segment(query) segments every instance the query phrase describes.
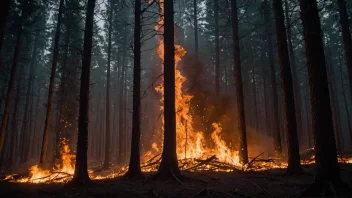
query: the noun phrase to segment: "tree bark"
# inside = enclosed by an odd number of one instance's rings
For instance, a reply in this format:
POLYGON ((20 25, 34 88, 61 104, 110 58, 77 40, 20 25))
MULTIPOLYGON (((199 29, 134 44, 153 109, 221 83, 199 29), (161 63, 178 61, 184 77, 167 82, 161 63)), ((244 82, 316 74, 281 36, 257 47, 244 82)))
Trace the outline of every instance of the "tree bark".
POLYGON ((281 156, 282 154, 282 148, 281 141, 280 128, 278 104, 278 96, 275 69, 275 63, 273 49, 273 45, 271 33, 271 29, 270 14, 268 0, 264 0, 264 16, 266 23, 268 23, 269 24, 265 26, 265 33, 267 37, 267 41, 268 49, 269 60, 270 76, 269 76, 271 84, 273 110, 272 112, 273 116, 272 120, 273 124, 273 128, 274 144, 274 149, 276 156, 281 156))
POLYGON ((109 167, 111 153, 110 138, 110 81, 111 65, 110 67, 111 62, 111 58, 112 38, 111 40, 112 34, 112 28, 113 8, 113 0, 110 0, 110 4, 108 22, 109 20, 108 29, 108 58, 107 62, 106 91, 106 116, 105 141, 105 145, 104 168, 108 169, 109 167))
POLYGON ((351 99, 352 97, 352 42, 350 29, 349 24, 348 15, 347 13, 345 0, 337 0, 339 13, 340 17, 340 23, 342 31, 343 43, 344 44, 345 56, 347 64, 349 80, 350 90, 351 99))
POLYGON ((166 0, 164 3, 164 8, 165 12, 164 17, 164 79, 164 136, 163 149, 161 161, 157 174, 158 177, 163 178, 167 178, 180 177, 181 175, 178 165, 176 149, 176 123, 175 100, 175 61, 174 54, 175 56, 174 35, 174 10, 173 1, 166 0))
POLYGON ((285 21, 283 9, 281 0, 273 0, 273 5, 275 17, 278 49, 278 54, 280 66, 281 80, 282 88, 283 110, 284 115, 283 116, 284 130, 287 136, 288 160, 287 174, 301 174, 303 171, 300 162, 299 148, 297 131, 297 127, 294 96, 293 83, 290 65, 288 48, 287 43, 285 21))
POLYGON ((237 110, 238 125, 239 137, 240 142, 239 145, 239 153, 240 163, 244 164, 248 163, 247 139, 246 130, 245 112, 244 107, 243 90, 242 73, 241 69, 240 46, 239 40, 238 23, 237 0, 231 0, 232 17, 233 41, 234 50, 233 54, 234 60, 234 71, 236 92, 237 110))
POLYGON ((6 133, 9 117, 11 106, 11 99, 14 86, 15 82, 16 74, 18 59, 19 53, 20 55, 21 38, 23 30, 23 25, 24 17, 24 10, 22 7, 22 12, 18 26, 18 32, 16 41, 15 48, 11 70, 10 79, 8 85, 7 97, 6 98, 4 113, 2 119, 0 130, 0 155, 2 154, 6 133))
POLYGON ((214 0, 214 11, 215 29, 215 50, 216 54, 215 63, 215 91, 217 96, 219 96, 220 92, 220 56, 219 37, 219 4, 218 0, 214 0))
POLYGON ((126 175, 131 178, 142 177, 140 165, 140 139, 141 131, 140 127, 141 123, 141 108, 140 110, 141 102, 140 90, 141 72, 141 43, 140 39, 141 35, 141 4, 140 0, 135 0, 135 16, 134 39, 134 54, 133 87, 133 102, 132 125, 132 133, 131 150, 129 166, 129 169, 126 175))
POLYGON ((314 185, 303 193, 304 196, 318 196, 324 189, 325 182, 332 182, 337 192, 340 185, 340 171, 337 159, 337 156, 332 117, 331 106, 329 95, 328 80, 327 75, 325 58, 320 20, 316 0, 300 0, 301 16, 303 27, 307 62, 309 79, 310 95, 312 114, 312 126, 313 134, 315 134, 315 158, 317 170, 314 185))
POLYGON ((91 181, 88 174, 87 158, 88 140, 88 136, 89 108, 89 99, 90 77, 91 62, 92 52, 93 28, 95 0, 88 0, 87 7, 86 18, 86 22, 84 36, 84 51, 83 56, 81 78, 80 99, 78 127, 78 135, 77 148, 76 159, 75 170, 72 182, 74 183, 85 184, 90 183, 91 181))
POLYGON ((59 10, 54 41, 54 45, 53 56, 51 71, 49 86, 49 90, 47 103, 46 118, 44 128, 42 146, 39 164, 40 167, 43 166, 46 160, 47 154, 48 141, 50 130, 51 121, 52 115, 52 105, 54 90, 55 81, 55 77, 57 66, 58 59, 59 55, 59 44, 61 29, 62 14, 63 12, 64 0, 60 0, 59 10))

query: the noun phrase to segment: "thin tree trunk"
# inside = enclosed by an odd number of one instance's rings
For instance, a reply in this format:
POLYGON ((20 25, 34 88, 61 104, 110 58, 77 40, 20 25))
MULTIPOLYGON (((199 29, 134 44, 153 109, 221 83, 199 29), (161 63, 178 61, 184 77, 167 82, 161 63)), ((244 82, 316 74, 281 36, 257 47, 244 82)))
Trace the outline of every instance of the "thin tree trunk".
MULTIPOLYGON (((342 150, 340 138, 339 121, 339 120, 337 117, 337 103, 335 91, 336 90, 334 85, 336 84, 335 79, 334 73, 334 69, 332 67, 333 62, 332 60, 329 42, 328 38, 326 42, 327 69, 328 75, 327 74, 329 86, 330 99, 332 103, 331 104, 332 113, 333 119, 334 128, 336 137, 337 151, 340 155, 342 151, 342 150)), ((348 109, 347 107, 347 111, 348 113, 348 109)))
POLYGON ((21 40, 21 36, 23 31, 22 24, 23 26, 24 16, 24 9, 22 9, 22 13, 20 19, 20 21, 18 27, 18 31, 17 38, 15 46, 15 51, 13 56, 13 60, 11 70, 10 79, 8 85, 7 97, 6 98, 4 113, 2 119, 0 131, 0 155, 2 154, 6 133, 9 117, 11 106, 11 99, 14 86, 15 82, 17 66, 18 61, 18 57, 20 53, 21 40))
POLYGON ((80 99, 78 127, 78 135, 77 148, 76 159, 75 170, 72 182, 75 183, 86 184, 91 182, 88 174, 87 157, 88 142, 88 138, 89 106, 89 99, 90 77, 90 72, 92 52, 93 26, 94 16, 95 0, 88 0, 87 6, 86 21, 84 36, 84 49, 82 65, 81 82, 80 95, 80 99))
POLYGON ((56 72, 59 53, 59 45, 61 29, 62 14, 63 12, 64 0, 60 0, 59 10, 58 17, 57 25, 56 26, 54 44, 53 57, 51 71, 49 86, 49 90, 47 104, 46 118, 44 127, 43 138, 41 153, 40 158, 39 165, 41 168, 44 164, 46 160, 47 154, 48 141, 50 130, 52 114, 52 106, 54 90, 55 80, 55 76, 56 72))
POLYGON ((17 138, 17 132, 18 120, 18 116, 17 116, 19 108, 21 93, 21 85, 23 77, 22 75, 23 71, 23 68, 24 64, 21 64, 20 72, 17 79, 17 90, 16 97, 14 105, 13 115, 11 127, 11 131, 10 146, 10 150, 9 155, 8 164, 7 164, 9 168, 13 166, 14 164, 14 154, 15 146, 15 141, 17 138))
POLYGON ((316 0, 300 0, 301 16, 305 41, 305 45, 310 89, 310 96, 312 112, 313 134, 315 134, 315 158, 317 170, 314 185, 301 194, 304 196, 320 196, 322 192, 325 192, 326 182, 332 182, 337 192, 341 184, 340 171, 337 159, 336 145, 335 141, 333 124, 330 99, 329 94, 328 82, 323 44, 322 33, 318 9, 316 0))
POLYGON ((220 57, 219 32, 219 4, 218 0, 214 0, 214 11, 215 29, 215 50, 216 54, 215 61, 215 91, 217 96, 219 96, 220 92, 220 57))
POLYGON ((237 4, 237 0, 232 0, 231 3, 232 15, 233 43, 234 49, 233 54, 234 60, 235 84, 236 90, 237 112, 238 123, 239 139, 240 140, 239 147, 239 153, 240 163, 244 164, 248 163, 247 137, 246 130, 245 111, 244 107, 243 90, 242 73, 241 69, 240 46, 239 40, 238 23, 237 4))
POLYGON ((163 149, 161 161, 157 174, 160 178, 170 178, 177 177, 181 176, 178 165, 176 149, 176 129, 175 96, 175 61, 174 56, 175 52, 174 39, 174 10, 173 1, 166 0, 164 3, 165 8, 164 21, 164 87, 164 136, 163 149))
POLYGON ((268 23, 269 24, 265 26, 265 33, 267 37, 268 53, 269 57, 270 79, 272 91, 272 100, 273 108, 272 115, 273 125, 274 147, 275 152, 276 156, 281 156, 282 154, 282 147, 281 143, 280 126, 279 118, 278 103, 278 96, 275 69, 275 63, 273 49, 273 45, 272 38, 271 34, 270 15, 268 0, 264 0, 264 16, 266 23, 268 23))
POLYGON ((132 131, 131 152, 130 157, 129 168, 127 176, 135 178, 142 176, 140 165, 140 139, 141 131, 140 127, 141 123, 141 98, 140 94, 141 74, 141 43, 140 39, 141 35, 141 9, 141 4, 140 0, 135 0, 135 16, 134 39, 134 59, 133 82, 133 104, 132 127, 132 131))
POLYGON ((294 51, 293 44, 291 25, 291 21, 289 15, 289 11, 288 0, 285 0, 285 13, 287 28, 286 26, 287 32, 287 36, 289 53, 290 57, 290 63, 292 70, 293 84, 295 100, 296 108, 297 131, 298 135, 298 139, 300 140, 303 135, 302 127, 301 108, 301 92, 299 79, 297 73, 296 56, 294 51))
POLYGON ((108 58, 107 65, 106 94, 106 107, 105 111, 106 115, 105 145, 105 151, 104 168, 108 169, 109 167, 111 153, 110 138, 110 75, 111 65, 110 67, 111 61, 111 56, 112 38, 111 40, 112 35, 112 31, 113 5, 113 0, 110 0, 109 20, 108 29, 108 58))
POLYGON ((121 67, 120 88, 120 92, 119 111, 119 132, 118 130, 119 136, 119 140, 118 144, 119 148, 118 158, 121 164, 122 163, 124 162, 125 156, 123 151, 124 139, 123 141, 124 131, 124 122, 123 118, 125 109, 124 106, 125 99, 124 95, 128 93, 125 93, 125 75, 126 71, 125 71, 127 66, 126 65, 127 45, 127 24, 125 24, 123 45, 122 62, 121 67))
POLYGON ((193 0, 194 16, 194 30, 195 46, 195 51, 196 59, 198 59, 199 52, 198 45, 199 41, 198 40, 198 19, 197 4, 197 0, 193 0))
MULTIPOLYGON (((38 45, 39 33, 37 32, 36 34, 33 52, 32 53, 32 60, 31 60, 29 76, 27 87, 26 97, 24 113, 23 117, 23 121, 22 125, 21 134, 22 134, 29 137, 31 133, 27 125, 28 114, 30 99, 32 89, 34 74, 34 68, 36 63, 38 51, 38 45)), ((22 142, 24 145, 29 143, 27 142, 22 142)))
MULTIPOLYGON (((339 61, 339 68, 341 83, 343 99, 344 99, 344 104, 346 112, 347 118, 347 123, 350 136, 351 140, 352 143, 352 129, 350 121, 350 114, 348 106, 346 93, 344 84, 343 80, 343 76, 342 65, 343 65, 342 61, 339 61)), ((337 143, 339 147, 339 137, 340 136, 335 137, 338 138, 337 141, 338 139, 337 143)), ((338 59, 341 60, 341 58, 338 59)))
POLYGON ((297 127, 295 107, 296 107, 294 97, 293 81, 291 72, 287 42, 286 34, 285 21, 283 9, 281 0, 273 0, 273 5, 275 17, 276 25, 277 38, 278 50, 278 54, 280 65, 281 80, 282 88, 283 110, 284 115, 283 116, 284 130, 287 136, 288 160, 287 174, 301 174, 303 171, 300 162, 299 147, 297 131, 297 127))
POLYGON ((349 24, 348 16, 346 8, 345 0, 337 0, 339 13, 340 17, 340 23, 342 31, 343 42, 344 46, 346 60, 347 64, 349 80, 350 90, 351 100, 352 98, 352 42, 350 29, 349 24))
POLYGON ((253 67, 252 72, 252 83, 253 95, 254 105, 253 110, 254 108, 254 114, 255 124, 254 122, 255 128, 255 132, 258 132, 258 120, 259 122, 258 115, 258 109, 257 94, 256 79, 255 70, 253 67))

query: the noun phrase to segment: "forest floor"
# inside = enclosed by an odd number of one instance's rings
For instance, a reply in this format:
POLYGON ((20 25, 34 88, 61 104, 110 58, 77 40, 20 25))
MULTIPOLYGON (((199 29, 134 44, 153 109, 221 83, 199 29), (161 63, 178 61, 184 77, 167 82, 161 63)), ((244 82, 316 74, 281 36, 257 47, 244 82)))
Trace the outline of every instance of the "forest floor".
MULTIPOLYGON (((299 176, 284 176, 285 169, 277 169, 260 172, 242 172, 238 171, 232 172, 181 172, 185 177, 181 183, 175 180, 163 181, 155 181, 152 179, 153 173, 146 174, 146 179, 138 181, 131 181, 121 177, 113 179, 94 181, 94 184, 84 187, 74 187, 63 184, 40 184, 18 183, 4 182, 0 184, 0 197, 114 197, 118 198, 122 197, 151 198, 160 198, 207 197, 218 198, 243 197, 298 197, 301 191, 308 187, 314 181, 314 165, 304 165, 304 170, 306 174, 299 176)), ((352 164, 340 164, 341 174, 344 181, 350 186, 352 186, 352 164)))

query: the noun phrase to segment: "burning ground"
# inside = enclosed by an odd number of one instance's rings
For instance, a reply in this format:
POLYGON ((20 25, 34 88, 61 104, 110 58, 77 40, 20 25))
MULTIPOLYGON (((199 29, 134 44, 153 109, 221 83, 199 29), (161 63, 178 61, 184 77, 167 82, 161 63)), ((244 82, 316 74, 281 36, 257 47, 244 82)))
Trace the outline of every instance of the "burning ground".
MULTIPOLYGON (((180 182, 174 180, 164 181, 162 182, 153 180, 152 173, 146 173, 146 179, 137 181, 132 181, 119 177, 112 179, 94 180, 94 184, 83 188, 66 185, 62 183, 39 184, 21 183, 1 182, 0 187, 0 197, 101 197, 149 197, 153 198, 162 197, 255 197, 297 197, 302 190, 309 186, 314 179, 314 165, 303 165, 306 174, 299 176, 284 176, 285 169, 273 169, 265 171, 235 171, 230 173, 209 171, 198 171, 194 172, 186 171, 181 171, 185 178, 180 182)), ((352 183, 352 166, 349 164, 341 164, 341 176, 345 182, 352 183)))

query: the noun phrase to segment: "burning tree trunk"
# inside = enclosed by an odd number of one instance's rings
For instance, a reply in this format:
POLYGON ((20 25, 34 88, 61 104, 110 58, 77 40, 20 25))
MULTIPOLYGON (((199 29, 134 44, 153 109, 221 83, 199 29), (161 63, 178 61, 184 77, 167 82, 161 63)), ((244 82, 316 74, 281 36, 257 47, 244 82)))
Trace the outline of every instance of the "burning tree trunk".
POLYGON ((106 131, 105 138, 105 151, 104 168, 108 169, 109 168, 110 158, 110 152, 111 148, 110 143, 110 73, 111 68, 110 66, 111 62, 111 58, 112 38, 111 40, 112 34, 112 28, 113 8, 113 0, 110 0, 109 16, 108 21, 108 48, 107 72, 106 87, 106 124, 105 133, 106 131))
POLYGON ((9 12, 12 0, 2 0, 0 4, 0 53, 1 55, 2 44, 4 36, 6 23, 7 21, 8 12, 9 12))
POLYGON ((79 124, 78 131, 77 151, 76 155, 76 159, 75 170, 72 182, 75 183, 85 184, 91 181, 88 174, 87 160, 88 138, 89 106, 89 96, 90 76, 92 49, 93 27, 95 2, 96 0, 88 0, 86 18, 86 22, 84 36, 84 50, 82 64, 81 82, 80 95, 79 118, 78 123, 79 124))
POLYGON ((195 45, 195 51, 196 59, 198 59, 199 52, 198 45, 199 41, 198 43, 198 19, 197 4, 197 0, 193 0, 194 16, 194 29, 195 45))
POLYGON ((315 158, 317 169, 315 180, 315 183, 302 194, 304 196, 320 196, 324 190, 325 192, 326 182, 330 182, 335 188, 335 192, 339 192, 338 189, 342 187, 341 182, 339 165, 338 164, 332 117, 331 106, 329 95, 329 91, 325 59, 320 21, 316 0, 300 0, 301 16, 303 24, 303 28, 309 79, 310 95, 312 114, 312 128, 315 135, 315 158))
POLYGON ((22 8, 22 12, 18 26, 18 31, 14 54, 13 56, 13 60, 11 70, 10 79, 8 84, 8 88, 5 106, 4 113, 2 119, 0 131, 0 155, 1 155, 4 144, 6 133, 9 117, 11 105, 11 99, 15 81, 16 75, 17 65, 18 61, 18 57, 20 53, 21 37, 23 31, 23 27, 24 15, 24 8, 22 8))
POLYGON ((219 38, 219 2, 218 0, 214 0, 214 11, 215 29, 215 49, 216 53, 215 71, 215 91, 217 96, 219 96, 220 92, 220 57, 219 38))
MULTIPOLYGON (((274 147, 275 153, 278 157, 282 155, 282 147, 281 143, 280 126, 278 111, 278 99, 276 79, 274 58, 273 49, 273 45, 270 25, 266 25, 265 28, 265 33, 267 37, 268 52, 269 58, 270 75, 270 79, 272 91, 273 117, 273 125, 274 147)), ((264 0, 263 5, 264 3, 264 16, 266 23, 270 23, 270 16, 269 5, 267 0, 264 0)))
POLYGON ((286 36, 286 30, 284 20, 284 16, 282 4, 282 0, 273 0, 273 5, 275 17, 278 48, 278 53, 280 65, 280 69, 282 86, 283 110, 284 115, 283 116, 284 129, 287 135, 288 161, 287 174, 301 174, 303 171, 300 164, 299 147, 298 143, 297 128, 296 116, 295 109, 295 102, 294 98, 293 83, 289 59, 289 55, 286 36))
MULTIPOLYGON (((350 29, 349 25, 348 14, 347 15, 345 0, 337 0, 339 11, 341 28, 342 30, 342 34, 344 47, 346 60, 347 64, 349 78, 350 90, 351 98, 352 96, 352 50, 352 42, 350 29)), ((348 120, 349 122, 351 121, 349 120, 348 120)))
POLYGON ((134 59, 133 82, 133 102, 132 125, 132 131, 131 152, 129 165, 129 169, 126 175, 132 178, 141 177, 142 175, 140 165, 140 136, 141 132, 140 127, 140 116, 141 112, 140 107, 141 102, 140 91, 141 69, 141 43, 140 39, 141 35, 141 4, 140 0, 135 0, 135 16, 134 39, 134 59))
POLYGON ((240 161, 243 165, 244 164, 248 163, 248 159, 247 142, 245 115, 243 95, 243 86, 241 68, 240 47, 239 42, 238 23, 237 4, 237 0, 231 0, 232 18, 233 40, 234 52, 233 53, 234 59, 235 82, 236 89, 237 111, 237 118, 239 119, 238 124, 239 138, 240 142, 239 149, 239 155, 240 161))
POLYGON ((163 178, 170 178, 177 177, 181 176, 178 165, 176 149, 176 128, 175 95, 175 63, 174 28, 174 16, 173 1, 166 0, 164 3, 164 8, 165 12, 164 17, 164 79, 164 137, 162 157, 160 165, 157 174, 158 177, 163 178))
POLYGON ((39 166, 43 166, 46 160, 47 149, 48 145, 48 141, 50 130, 51 121, 52 113, 52 103, 54 91, 55 77, 58 59, 59 51, 59 44, 61 28, 62 14, 63 12, 64 0, 60 0, 58 19, 55 32, 54 47, 52 65, 50 78, 49 89, 48 97, 46 114, 46 118, 44 128, 42 146, 39 164, 39 166))

